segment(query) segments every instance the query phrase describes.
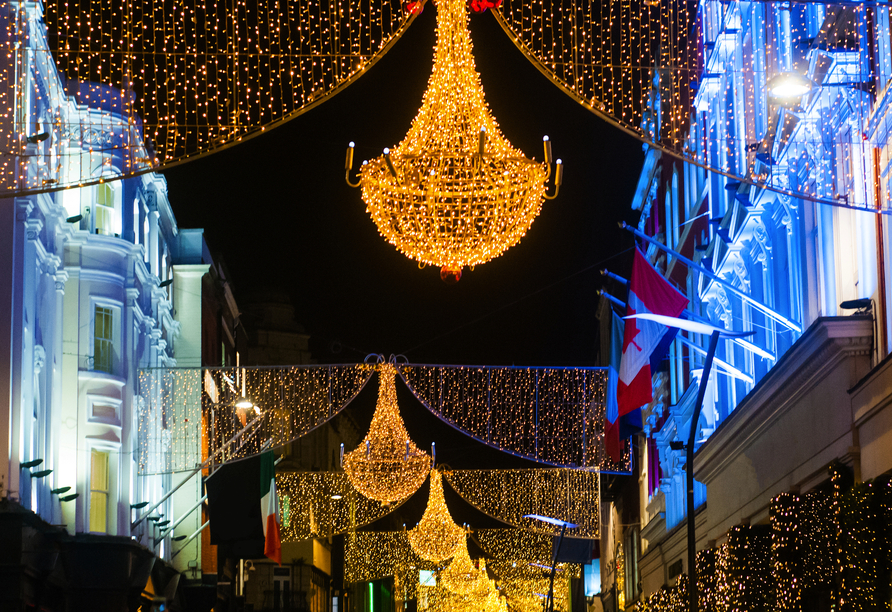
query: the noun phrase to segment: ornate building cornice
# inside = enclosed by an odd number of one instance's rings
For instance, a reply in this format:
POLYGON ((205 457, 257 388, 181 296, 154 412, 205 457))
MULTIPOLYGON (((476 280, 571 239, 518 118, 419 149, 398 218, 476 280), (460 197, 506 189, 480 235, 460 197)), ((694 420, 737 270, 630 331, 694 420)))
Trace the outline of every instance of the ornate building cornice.
POLYGON ((697 452, 694 459, 694 468, 698 480, 708 485, 712 478, 718 474, 767 430, 845 359, 859 356, 869 358, 872 350, 873 334, 873 322, 869 316, 819 318, 745 398, 697 452))

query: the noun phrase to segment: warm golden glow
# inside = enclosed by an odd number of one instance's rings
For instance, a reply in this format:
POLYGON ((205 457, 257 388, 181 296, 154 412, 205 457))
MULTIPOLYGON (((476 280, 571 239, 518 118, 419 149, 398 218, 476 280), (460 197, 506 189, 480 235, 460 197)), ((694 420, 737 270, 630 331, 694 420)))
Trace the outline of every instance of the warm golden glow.
POLYGON ((323 538, 344 533, 373 522, 395 510, 401 502, 387 504, 367 498, 356 491, 345 474, 341 472, 289 472, 276 474, 276 486, 280 499, 280 506, 283 510, 280 528, 281 542, 296 542, 310 537, 323 538))
POLYGON ((465 0, 439 0, 437 4, 437 40, 433 69, 421 108, 404 140, 392 150, 364 165, 361 171, 362 194, 368 210, 382 235, 406 255, 422 264, 442 266, 453 274, 462 267, 485 263, 519 242, 540 212, 549 170, 548 164, 528 159, 505 139, 487 106, 472 52, 465 0))
POLYGON ((527 469, 457 470, 444 472, 444 476, 452 488, 466 501, 482 512, 505 523, 533 532, 553 534, 553 527, 535 519, 523 518, 528 514, 570 518, 578 527, 566 530, 569 537, 599 538, 600 534, 599 507, 599 473, 595 471, 547 468, 527 469))
POLYGON ((466 537, 458 547, 451 562, 446 569, 438 574, 438 583, 451 592, 460 595, 468 595, 476 593, 485 593, 488 586, 485 565, 481 568, 476 567, 470 557, 467 545, 466 537))
POLYGON ((379 391, 377 406, 368 432, 360 446, 344 456, 344 469, 353 485, 359 492, 373 500, 387 503, 403 499, 415 492, 423 483, 431 467, 430 456, 417 448, 410 438, 400 415, 396 399, 395 377, 397 368, 391 363, 383 363, 378 365, 379 391))
POLYGON ((430 473, 430 492, 426 511, 417 526, 408 532, 408 538, 414 552, 420 557, 428 561, 439 562, 452 557, 465 538, 465 531, 453 521, 445 502, 443 491, 442 477, 438 470, 432 469, 430 473))

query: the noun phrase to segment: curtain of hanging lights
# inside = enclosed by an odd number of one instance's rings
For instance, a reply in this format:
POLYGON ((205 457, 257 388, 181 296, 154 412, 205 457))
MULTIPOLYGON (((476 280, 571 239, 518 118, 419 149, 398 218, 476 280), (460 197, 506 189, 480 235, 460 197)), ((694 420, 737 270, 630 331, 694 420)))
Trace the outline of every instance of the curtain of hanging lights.
MULTIPOLYGON (((829 204, 874 209, 872 158, 889 158, 886 120, 871 116, 886 88, 889 7, 885 3, 761 2, 740 3, 715 0, 681 3, 664 0, 507 0, 493 13, 515 42, 547 77, 593 112, 660 149, 701 166, 750 183, 829 204), (786 73, 801 76, 818 86, 788 102, 769 97, 769 84, 786 73)), ((5 17, 7 58, 0 68, 5 85, 0 105, 13 125, 0 150, 0 193, 24 193, 96 182, 96 158, 119 177, 159 169, 255 135, 327 99, 381 56, 411 21, 411 14, 396 0, 362 0, 296 3, 283 0, 148 0, 118 4, 108 0, 48 1, 42 6, 48 37, 40 36, 40 5, 19 4, 5 17), (22 75, 56 70, 66 78, 64 92, 49 89, 22 75), (103 108, 86 123, 63 96, 76 93, 80 102, 103 108), (54 112, 39 118, 27 117, 26 109, 45 96, 54 112), (36 158, 41 171, 27 174, 24 162, 36 158)))
POLYGON ((887 2, 834 4, 816 0, 781 2, 730 2, 718 0, 671 2, 664 0, 568 0, 556 3, 539 0, 506 0, 495 15, 506 32, 541 72, 585 107, 660 150, 742 182, 741 194, 752 186, 831 205, 862 209, 890 208, 888 192, 880 206, 875 197, 872 164, 875 147, 881 159, 889 159, 887 119, 870 116, 889 89, 889 7, 887 2), (809 86, 806 92, 779 97, 781 79, 792 79, 809 86))
POLYGON ((13 134, 4 138, 0 159, 0 192, 25 193, 97 182, 96 166, 106 166, 105 179, 160 169, 248 138, 297 115, 330 97, 379 59, 408 26, 413 15, 403 10, 399 0, 251 0, 138 0, 121 3, 110 0, 51 1, 14 5, 5 19, 6 60, 0 67, 6 91, 0 93, 1 111, 16 118, 13 134), (51 111, 42 117, 28 117, 28 111, 40 98, 51 111), (41 174, 27 173, 27 162, 36 156, 41 174), (62 90, 52 81, 56 71, 61 78, 62 90), (90 106, 89 114, 72 103, 90 106))

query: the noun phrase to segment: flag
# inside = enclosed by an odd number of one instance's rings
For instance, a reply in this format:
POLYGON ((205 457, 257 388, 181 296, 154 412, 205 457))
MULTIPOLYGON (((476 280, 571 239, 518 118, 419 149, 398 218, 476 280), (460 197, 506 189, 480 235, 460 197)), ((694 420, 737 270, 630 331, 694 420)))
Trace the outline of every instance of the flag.
POLYGON ((279 529, 279 523, 280 519, 278 497, 275 482, 275 465, 273 452, 269 451, 261 455, 260 483, 261 503, 261 517, 263 522, 264 542, 264 555, 281 565, 281 543, 279 529))
POLYGON ((621 450, 619 430, 619 416, 617 400, 618 380, 618 373, 622 354, 623 334, 625 322, 611 308, 611 329, 610 356, 608 364, 608 386, 606 396, 605 423, 605 448, 611 458, 618 463, 621 458, 621 450))
MULTIPOLYGON (((650 321, 639 319, 625 319, 617 395, 618 415, 623 416, 652 401, 651 360, 656 354, 664 339, 670 332, 666 326, 650 321)), ((630 279, 627 306, 627 315, 649 313, 677 317, 683 312, 689 300, 671 285, 649 264, 640 250, 636 248, 632 273, 630 279)), ((660 361, 664 355, 660 354, 655 361, 660 361)))
POLYGON ((647 453, 648 491, 648 496, 653 495, 655 491, 659 489, 660 483, 662 476, 662 471, 659 459, 659 451, 655 439, 649 436, 647 439, 647 453))
POLYGON ((605 415, 606 419, 605 428, 605 447, 608 454, 614 462, 620 463, 622 459, 622 441, 642 430, 643 426, 640 409, 631 412, 620 416, 617 402, 618 380, 618 373, 621 363, 625 321, 611 310, 612 321, 611 326, 610 359, 608 365, 609 372, 605 415))
POLYGON ((278 523, 278 501, 274 481, 274 455, 271 450, 263 454, 223 464, 205 480, 205 487, 208 498, 208 516, 210 523, 211 544, 220 546, 226 557, 250 559, 266 556, 279 562, 281 557, 278 523))

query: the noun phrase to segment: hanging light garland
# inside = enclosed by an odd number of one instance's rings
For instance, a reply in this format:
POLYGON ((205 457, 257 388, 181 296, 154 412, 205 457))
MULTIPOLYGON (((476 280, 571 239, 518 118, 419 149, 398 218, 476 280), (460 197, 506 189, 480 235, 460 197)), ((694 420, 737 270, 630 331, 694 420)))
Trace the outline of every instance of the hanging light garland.
POLYGON ((336 415, 348 405, 365 386, 375 371, 374 364, 316 365, 270 368, 154 368, 139 370, 137 396, 137 467, 139 474, 166 473, 193 469, 198 457, 206 458, 218 452, 219 461, 260 452, 260 448, 281 446, 311 431, 336 415), (228 443, 247 425, 249 416, 258 425, 233 444, 228 443), (235 402, 248 399, 251 409, 238 409, 235 402))
POLYGON ((607 372, 605 368, 532 368, 497 366, 429 366, 405 364, 398 369, 404 381, 418 400, 433 414, 478 440, 503 451, 546 464, 565 467, 600 467, 614 470, 628 469, 628 465, 607 464, 603 461, 609 458, 603 447, 604 410, 606 394, 607 372))
POLYGON ((600 473, 592 471, 552 468, 533 469, 453 470, 444 473, 451 487, 466 501, 479 510, 492 517, 511 525, 536 532, 551 534, 540 521, 523 517, 530 514, 571 518, 579 527, 567 530, 567 537, 581 537, 595 539, 600 537, 599 496, 600 473))
POLYGON ((0 151, 0 192, 28 192, 100 182, 94 167, 110 159, 104 179, 155 170, 225 147, 261 133, 325 101, 361 75, 391 48, 415 17, 401 9, 401 0, 351 0, 335 3, 307 0, 301 3, 212 0, 143 0, 123 3, 112 0, 85 0, 78 2, 19 3, 6 22, 3 50, 16 58, 0 76, 9 90, 0 94, 2 112, 16 122, 15 135, 0 151), (44 117, 25 117, 28 107, 41 103, 49 110, 44 117), (27 72, 40 76, 65 74, 65 82, 27 78, 27 72), (27 166, 36 157, 40 173, 27 173, 27 166))
POLYGON ((379 363, 378 367, 379 391, 376 409, 367 435, 358 447, 344 456, 343 467, 354 487, 368 498, 386 503, 390 503, 407 497, 416 491, 423 483, 431 467, 431 459, 428 454, 418 449, 410 438, 400 415, 397 403, 395 386, 396 368, 393 363, 379 363))
POLYGON ((357 582, 368 582, 395 575, 403 576, 403 583, 411 593, 417 580, 419 570, 433 571, 439 569, 438 565, 424 560, 415 555, 410 546, 404 530, 387 532, 368 532, 356 531, 348 533, 346 538, 345 561, 345 582, 349 584, 357 582), (414 579, 410 578, 414 573, 414 579))
POLYGON ((361 528, 383 517, 397 509, 406 499, 389 504, 373 500, 359 494, 343 472, 288 472, 276 474, 276 487, 280 497, 280 507, 289 509, 283 514, 280 535, 282 542, 293 542, 312 537, 324 538, 345 533, 352 529, 361 528))
POLYGON ((432 469, 430 473, 430 492, 427 506, 424 514, 417 526, 408 532, 408 538, 414 552, 420 557, 432 562, 440 562, 452 557, 465 539, 465 530, 454 522, 445 503, 441 473, 436 469, 432 469))
POLYGON ((551 173, 551 145, 546 137, 544 164, 527 158, 503 137, 487 106, 474 62, 465 0, 437 0, 437 40, 432 74, 420 109, 403 141, 392 150, 385 149, 382 156, 364 163, 357 183, 349 177, 353 164, 353 142, 348 149, 346 166, 348 184, 362 187, 362 197, 381 234, 400 251, 421 265, 437 265, 445 282, 457 282, 463 267, 486 263, 520 241, 540 212, 543 198, 554 199, 561 182, 562 164, 557 160, 554 195, 547 195, 545 185, 551 173))

